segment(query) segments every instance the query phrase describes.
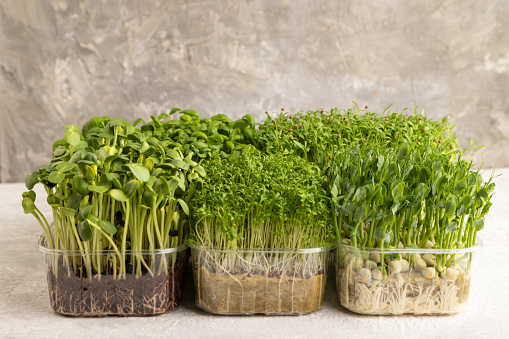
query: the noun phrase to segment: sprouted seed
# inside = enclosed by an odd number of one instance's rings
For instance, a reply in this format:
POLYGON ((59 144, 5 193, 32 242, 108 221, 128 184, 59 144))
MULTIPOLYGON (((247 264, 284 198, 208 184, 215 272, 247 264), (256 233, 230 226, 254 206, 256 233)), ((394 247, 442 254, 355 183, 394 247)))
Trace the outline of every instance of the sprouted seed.
POLYGON ((434 267, 426 267, 428 268, 424 268, 421 273, 422 273, 423 277, 427 278, 428 279, 433 279, 435 276, 435 272, 436 272, 434 267))

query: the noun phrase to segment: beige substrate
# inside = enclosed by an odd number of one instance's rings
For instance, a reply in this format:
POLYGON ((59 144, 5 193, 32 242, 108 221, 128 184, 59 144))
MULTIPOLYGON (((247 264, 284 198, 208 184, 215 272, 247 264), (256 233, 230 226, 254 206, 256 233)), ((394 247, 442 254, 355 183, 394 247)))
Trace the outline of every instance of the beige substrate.
POLYGON ((306 314, 320 309, 323 305, 323 300, 326 277, 325 273, 306 278, 283 275, 279 277, 270 277, 259 275, 250 276, 246 275, 211 274, 206 268, 201 267, 194 272, 196 304, 201 308, 210 312, 222 314, 306 314))
POLYGON ((356 313, 376 315, 421 314, 451 314, 463 312, 467 305, 470 283, 470 277, 463 272, 455 282, 438 277, 431 279, 424 278, 422 274, 413 269, 408 272, 389 275, 386 280, 379 281, 374 279, 364 282, 354 269, 354 265, 350 264, 336 270, 336 288, 342 306, 356 313))

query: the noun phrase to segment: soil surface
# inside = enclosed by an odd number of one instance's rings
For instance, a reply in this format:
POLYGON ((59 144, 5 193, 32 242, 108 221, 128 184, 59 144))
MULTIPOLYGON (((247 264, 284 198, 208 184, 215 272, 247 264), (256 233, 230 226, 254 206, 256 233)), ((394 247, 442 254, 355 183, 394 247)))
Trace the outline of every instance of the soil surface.
POLYGON ((323 300, 326 278, 325 273, 306 278, 283 275, 279 277, 270 277, 259 275, 250 276, 246 275, 211 274, 205 267, 194 270, 195 292, 196 305, 209 312, 221 314, 306 314, 320 309, 323 305, 323 300))

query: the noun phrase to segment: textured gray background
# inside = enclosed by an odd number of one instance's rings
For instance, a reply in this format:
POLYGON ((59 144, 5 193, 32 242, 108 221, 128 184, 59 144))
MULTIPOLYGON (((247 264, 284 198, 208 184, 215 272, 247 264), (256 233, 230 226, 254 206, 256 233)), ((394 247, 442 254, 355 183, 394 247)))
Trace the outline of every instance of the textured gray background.
POLYGON ((380 104, 393 104, 395 109, 416 105, 424 107, 426 113, 434 117, 450 115, 467 146, 471 137, 488 146, 483 153, 486 167, 509 167, 509 98, 509 2, 501 0, 487 2, 474 0, 460 1, 276 1, 272 0, 250 1, 49 1, 3 0, 0 5, 0 182, 23 181, 27 174, 49 160, 53 141, 62 137, 64 124, 73 123, 80 125, 93 116, 123 117, 129 120, 163 112, 175 106, 196 109, 205 116, 223 112, 237 118, 249 112, 260 119, 264 110, 349 107, 352 100, 381 112, 380 104))

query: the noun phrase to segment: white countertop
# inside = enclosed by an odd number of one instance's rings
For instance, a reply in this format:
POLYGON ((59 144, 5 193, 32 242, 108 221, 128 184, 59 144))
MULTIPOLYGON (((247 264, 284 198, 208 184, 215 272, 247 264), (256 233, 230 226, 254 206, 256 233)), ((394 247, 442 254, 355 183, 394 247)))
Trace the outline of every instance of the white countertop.
MULTIPOLYGON (((71 318, 58 315, 51 310, 48 296, 44 258, 36 246, 41 230, 37 222, 32 216, 24 214, 21 205, 21 194, 25 189, 24 184, 0 184, 0 338, 21 338, 25 337, 54 338, 84 337, 95 338, 159 337, 164 338, 182 337, 189 338, 259 338, 263 337, 320 338, 342 337, 353 338, 492 338, 509 336, 509 321, 506 316, 509 309, 509 226, 504 215, 509 211, 509 168, 497 170, 502 176, 495 179, 497 187, 490 214, 485 222, 485 228, 480 234, 485 245, 478 255, 468 309, 465 313, 451 316, 365 316, 351 313, 340 306, 332 282, 328 280, 323 309, 306 316, 220 316, 206 313, 194 305, 193 283, 189 275, 180 307, 172 312, 154 317, 139 317, 71 318)), ((39 202, 38 206, 49 217, 49 207, 39 202)), ((35 189, 41 201, 45 195, 40 185, 35 189)))

